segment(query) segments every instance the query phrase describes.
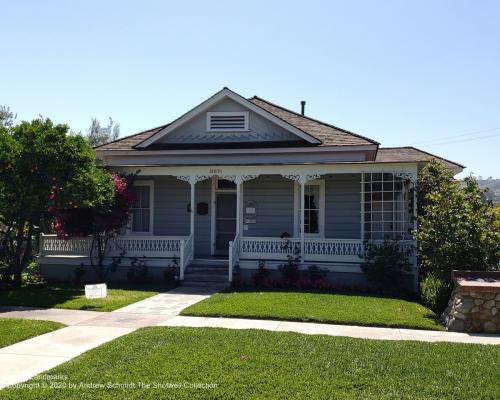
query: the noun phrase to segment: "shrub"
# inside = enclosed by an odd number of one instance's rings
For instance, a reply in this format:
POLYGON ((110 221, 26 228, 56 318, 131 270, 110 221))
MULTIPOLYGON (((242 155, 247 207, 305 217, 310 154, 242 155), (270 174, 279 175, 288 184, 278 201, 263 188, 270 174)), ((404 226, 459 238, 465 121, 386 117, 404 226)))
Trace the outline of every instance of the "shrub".
POLYGON ((265 263, 263 259, 259 260, 258 267, 255 273, 253 274, 252 275, 252 279, 254 286, 263 286, 265 281, 268 274, 268 272, 265 268, 265 263))
POLYGON ((420 292, 421 300, 424 305, 439 315, 446 309, 452 290, 452 284, 440 278, 432 272, 427 274, 420 284, 420 292))
POLYGON ((44 283, 44 281, 39 269, 38 263, 35 261, 31 261, 27 268, 23 271, 22 276, 22 280, 23 284, 37 284, 44 283))
POLYGON ((288 255, 288 261, 284 264, 280 265, 279 268, 286 285, 293 286, 297 282, 300 277, 299 266, 300 260, 300 256, 296 255, 288 255))
POLYGON ((178 266, 179 268, 178 258, 174 258, 167 268, 165 269, 163 273, 165 281, 169 284, 174 284, 177 282, 178 278, 177 274, 176 274, 178 266))
POLYGON ((127 280, 130 282, 143 283, 148 281, 149 273, 149 269, 145 261, 145 257, 140 258, 136 257, 131 257, 130 266, 129 270, 127 272, 127 280))
POLYGON ((382 245, 369 242, 365 242, 363 254, 361 256, 364 260, 360 265, 369 282, 382 291, 392 291, 402 289, 405 282, 411 269, 411 264, 409 259, 412 249, 403 249, 396 240, 385 240, 382 245))
POLYGON ((454 181, 453 176, 441 162, 433 161, 425 167, 419 177, 419 206, 418 229, 415 236, 418 244, 418 255, 420 263, 425 269, 435 273, 449 282, 452 270, 498 270, 500 265, 500 222, 492 204, 486 200, 485 191, 480 188, 476 180, 472 177, 465 178, 463 182, 454 181))

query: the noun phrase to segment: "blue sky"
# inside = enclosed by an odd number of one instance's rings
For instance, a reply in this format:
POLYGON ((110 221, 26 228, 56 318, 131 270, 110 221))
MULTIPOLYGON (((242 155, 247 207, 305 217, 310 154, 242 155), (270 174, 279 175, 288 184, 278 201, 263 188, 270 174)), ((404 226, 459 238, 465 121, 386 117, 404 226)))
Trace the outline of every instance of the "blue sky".
POLYGON ((121 124, 122 136, 167 123, 225 86, 245 96, 256 95, 298 111, 300 99, 306 100, 308 115, 378 140, 385 146, 414 145, 464 164, 476 175, 500 177, 500 2, 496 1, 284 1, 213 1, 209 2, 125 1, 0 1, 2 49, 0 67, 0 102, 16 111, 19 119, 31 119, 41 114, 58 122, 66 122, 75 130, 85 130, 94 116, 106 122, 108 115, 121 124))

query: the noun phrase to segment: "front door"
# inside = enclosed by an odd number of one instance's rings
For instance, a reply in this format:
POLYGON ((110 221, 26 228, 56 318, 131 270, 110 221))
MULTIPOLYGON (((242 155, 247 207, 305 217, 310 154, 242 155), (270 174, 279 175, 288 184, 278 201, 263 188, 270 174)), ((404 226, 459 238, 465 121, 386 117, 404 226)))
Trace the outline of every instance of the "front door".
POLYGON ((220 255, 228 254, 229 242, 234 239, 236 232, 236 220, 237 198, 236 193, 216 193, 216 212, 215 235, 215 254, 220 255))

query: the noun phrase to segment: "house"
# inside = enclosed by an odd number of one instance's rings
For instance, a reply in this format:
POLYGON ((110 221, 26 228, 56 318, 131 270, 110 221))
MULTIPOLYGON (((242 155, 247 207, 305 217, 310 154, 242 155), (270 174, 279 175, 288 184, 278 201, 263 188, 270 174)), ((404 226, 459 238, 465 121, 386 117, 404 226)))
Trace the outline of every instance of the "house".
MULTIPOLYGON (((376 141, 304 115, 304 101, 300 114, 258 97, 246 98, 225 88, 170 123, 117 140, 95 148, 98 159, 112 171, 131 173, 139 171, 135 184, 136 201, 129 230, 112 241, 109 256, 125 253, 124 267, 134 257, 143 257, 151 272, 158 276, 174 259, 179 277, 186 284, 204 284, 237 279, 249 280, 261 260, 269 270, 275 270, 292 254, 300 255, 303 269, 313 264, 327 271, 328 278, 340 284, 360 285, 366 283, 359 267, 364 240, 381 241, 385 238, 398 239, 402 246, 414 247, 411 231, 415 228, 416 206, 415 186, 418 172, 431 158, 440 158, 455 174, 463 170, 464 166, 411 147, 384 148, 376 141)), ((90 238, 59 240, 52 235, 42 235, 39 260, 43 272, 47 277, 72 279, 75 266, 88 265, 90 238)), ((417 266, 413 259, 413 286, 417 278, 417 266)))

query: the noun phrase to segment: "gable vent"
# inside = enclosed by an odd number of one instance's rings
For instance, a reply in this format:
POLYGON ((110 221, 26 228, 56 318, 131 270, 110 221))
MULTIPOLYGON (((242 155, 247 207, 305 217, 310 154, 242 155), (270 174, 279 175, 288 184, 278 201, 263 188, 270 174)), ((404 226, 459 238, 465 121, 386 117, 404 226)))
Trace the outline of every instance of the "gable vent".
POLYGON ((248 130, 248 112, 207 112, 207 131, 244 131, 248 130))

